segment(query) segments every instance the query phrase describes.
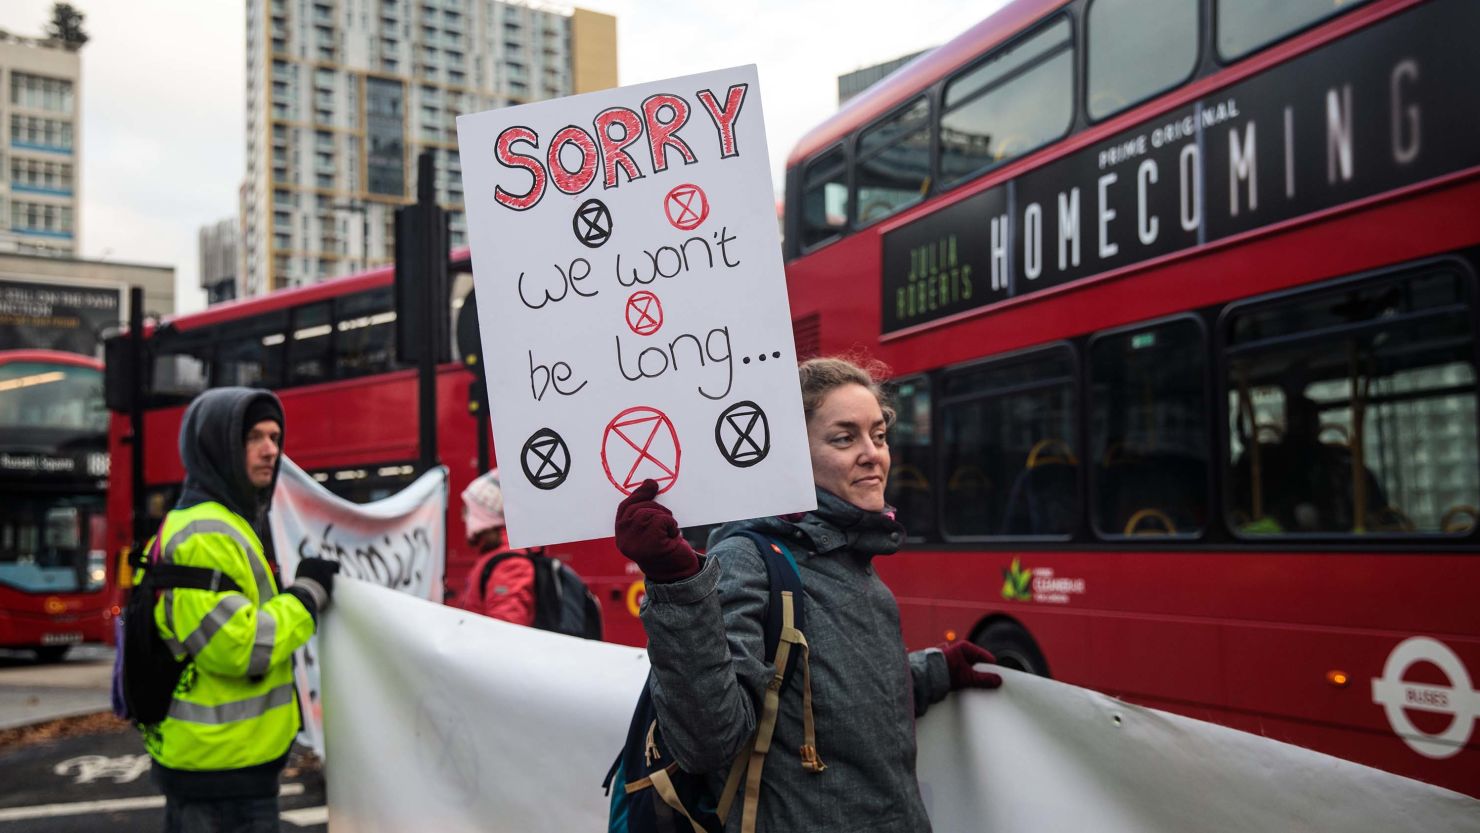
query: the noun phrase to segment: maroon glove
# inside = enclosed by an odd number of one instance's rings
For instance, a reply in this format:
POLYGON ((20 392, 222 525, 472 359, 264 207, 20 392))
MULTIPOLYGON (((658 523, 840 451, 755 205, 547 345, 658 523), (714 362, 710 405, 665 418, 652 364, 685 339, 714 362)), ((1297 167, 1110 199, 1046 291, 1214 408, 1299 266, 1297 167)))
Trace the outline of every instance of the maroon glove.
POLYGON ((649 478, 619 504, 615 524, 615 539, 618 549, 641 568, 647 579, 656 582, 672 582, 688 578, 698 573, 701 567, 697 554, 680 534, 678 526, 670 510, 655 501, 658 490, 656 482, 649 478))
POLYGON ((974 670, 973 666, 978 663, 995 664, 995 657, 987 650, 969 641, 959 640, 938 646, 945 658, 949 675, 951 691, 966 688, 976 688, 995 689, 1002 685, 1002 677, 997 673, 974 670))

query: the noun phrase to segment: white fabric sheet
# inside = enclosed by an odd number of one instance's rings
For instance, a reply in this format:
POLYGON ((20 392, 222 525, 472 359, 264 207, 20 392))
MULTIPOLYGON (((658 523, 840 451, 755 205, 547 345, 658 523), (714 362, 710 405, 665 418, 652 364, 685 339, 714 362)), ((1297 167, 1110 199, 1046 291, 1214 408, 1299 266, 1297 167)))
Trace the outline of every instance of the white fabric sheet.
MULTIPOLYGON (((607 801, 599 786, 621 745, 648 664, 644 651, 517 627, 352 580, 343 582, 324 624, 325 720, 333 762, 327 768, 332 833, 429 830, 573 833, 606 829, 607 801)), ((1091 691, 1008 671, 1002 691, 956 694, 932 708, 919 727, 921 784, 937 833, 1083 833, 1283 833, 1290 831, 1417 833, 1480 833, 1480 801, 1328 756, 1196 720, 1129 705, 1091 691)))

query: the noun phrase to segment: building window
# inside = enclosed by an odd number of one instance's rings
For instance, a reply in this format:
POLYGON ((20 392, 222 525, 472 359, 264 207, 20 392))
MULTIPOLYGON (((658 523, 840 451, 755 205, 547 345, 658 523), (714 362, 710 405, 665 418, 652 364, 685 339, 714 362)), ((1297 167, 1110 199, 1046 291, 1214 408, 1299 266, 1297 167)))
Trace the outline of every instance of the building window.
POLYGON ((11 103, 16 106, 53 112, 70 114, 74 110, 73 83, 68 80, 17 72, 11 72, 11 103))
POLYGON ((367 78, 365 82, 367 138, 367 177, 366 190, 371 193, 400 197, 404 195, 405 149, 403 128, 404 106, 404 87, 398 82, 377 78, 367 78))
POLYGON ((71 206, 20 201, 14 201, 12 205, 12 219, 11 228, 16 231, 71 239, 73 231, 73 210, 71 206))
POLYGON ((12 114, 11 121, 11 145, 43 150, 65 152, 70 152, 73 147, 73 128, 70 122, 46 118, 12 114))
POLYGON ((73 168, 71 164, 32 159, 12 158, 10 167, 12 188, 16 190, 54 194, 64 196, 71 196, 73 184, 73 168))

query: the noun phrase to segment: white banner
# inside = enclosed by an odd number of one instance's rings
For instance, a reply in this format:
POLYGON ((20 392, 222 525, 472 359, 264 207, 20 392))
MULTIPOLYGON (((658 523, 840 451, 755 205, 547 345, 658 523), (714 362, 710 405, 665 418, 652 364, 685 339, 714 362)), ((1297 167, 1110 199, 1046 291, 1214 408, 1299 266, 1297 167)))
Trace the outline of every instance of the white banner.
MULTIPOLYGON (((369 504, 356 504, 333 494, 286 457, 282 459, 269 520, 275 553, 285 587, 291 582, 301 557, 321 557, 341 563, 340 578, 356 578, 439 603, 443 600, 446 550, 447 469, 441 466, 430 470, 400 492, 369 504)), ((324 753, 317 637, 297 653, 295 677, 306 720, 304 731, 310 744, 321 757, 324 753)))
POLYGON ((615 505, 646 478, 654 478, 681 526, 689 526, 810 509, 815 503, 756 68, 746 66, 468 115, 456 119, 493 433, 502 467, 510 545, 522 547, 610 536, 615 505))
POLYGON ((336 833, 431 831, 442 833, 505 831, 512 833, 604 831, 608 804, 600 786, 622 743, 648 668, 644 651, 515 625, 449 607, 430 604, 358 582, 345 581, 323 627, 326 741, 334 762, 326 768, 330 829, 336 833))
MULTIPOLYGON (((325 717, 335 765, 326 768, 333 833, 417 830, 556 832, 605 830, 608 801, 599 786, 621 745, 648 666, 644 651, 519 627, 346 580, 325 622, 325 717)), ((936 833, 1229 833, 1233 831, 1480 833, 1480 802, 1466 796, 1254 735, 1129 704, 1090 691, 1009 671, 1002 690, 955 695, 933 708, 919 726, 921 784, 936 833)))
POLYGON ((447 470, 442 466, 427 472, 402 491, 373 503, 357 504, 333 494, 286 457, 282 461, 269 519, 276 555, 287 584, 302 557, 320 557, 341 562, 341 576, 357 578, 438 602, 442 601, 446 546, 447 470))

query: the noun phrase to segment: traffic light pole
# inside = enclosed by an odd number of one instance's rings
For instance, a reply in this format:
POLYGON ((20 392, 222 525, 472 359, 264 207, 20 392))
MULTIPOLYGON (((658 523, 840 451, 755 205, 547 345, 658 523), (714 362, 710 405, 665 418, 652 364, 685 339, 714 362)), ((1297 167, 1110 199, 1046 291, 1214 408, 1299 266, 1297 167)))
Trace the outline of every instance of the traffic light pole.
POLYGON ((132 504, 132 532, 131 551, 140 552, 150 532, 145 491, 144 395, 143 390, 149 376, 145 368, 144 329, 144 300, 142 287, 132 286, 129 290, 129 404, 130 484, 132 504))
POLYGON ((397 355, 403 361, 414 361, 418 367, 419 471, 424 472, 438 465, 437 444, 437 367, 450 348, 447 215, 436 202, 434 155, 425 151, 418 159, 417 201, 396 211, 395 276, 395 305, 397 313, 397 355))
MULTIPOLYGON (((419 471, 424 472, 438 465, 436 388, 437 362, 441 344, 447 340, 445 322, 449 315, 449 305, 437 302, 447 294, 437 290, 446 283, 447 248, 436 241, 446 241, 445 231, 439 235, 427 235, 433 240, 423 241, 435 247, 434 251, 426 254, 426 281, 429 297, 420 305, 423 316, 420 329, 425 333, 429 343, 419 353, 419 440, 420 452, 419 471)), ((434 156, 429 152, 423 152, 418 159, 418 193, 417 208, 423 212, 422 216, 445 228, 445 217, 436 207, 434 156)))

